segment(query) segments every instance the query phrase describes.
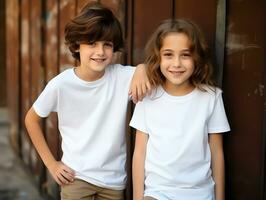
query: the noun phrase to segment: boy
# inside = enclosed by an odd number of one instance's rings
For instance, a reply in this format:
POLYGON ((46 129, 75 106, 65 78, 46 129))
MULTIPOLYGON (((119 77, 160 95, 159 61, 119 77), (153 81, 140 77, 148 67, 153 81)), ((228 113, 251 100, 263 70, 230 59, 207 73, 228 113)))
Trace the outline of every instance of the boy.
MULTIPOLYGON (((111 65, 113 53, 121 49, 123 45, 122 33, 120 23, 110 10, 97 3, 86 5, 76 17, 65 26, 65 36, 66 42, 74 58, 78 60, 79 66, 75 68, 65 70, 50 81, 26 115, 25 122, 29 135, 41 158, 55 180, 61 186, 61 199, 123 199, 123 191, 125 187, 126 175, 125 169, 126 151, 125 134, 126 112, 129 99, 128 92, 132 76, 135 68, 117 64, 111 65), (52 112, 57 112, 58 118, 58 126, 62 139, 63 156, 61 161, 56 161, 48 147, 39 124, 41 118, 47 117, 52 112)), ((137 80, 145 80, 135 89, 141 96, 141 91, 145 92, 150 84, 145 82, 146 74, 142 64, 136 71, 139 75, 137 80)))

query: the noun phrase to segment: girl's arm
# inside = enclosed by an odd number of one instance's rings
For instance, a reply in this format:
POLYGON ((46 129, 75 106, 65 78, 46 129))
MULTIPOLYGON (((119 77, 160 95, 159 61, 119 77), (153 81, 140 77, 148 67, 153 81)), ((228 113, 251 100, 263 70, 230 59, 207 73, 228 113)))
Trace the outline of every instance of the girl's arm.
POLYGON ((215 199, 218 200, 224 200, 225 198, 225 181, 224 163, 223 144, 223 135, 218 133, 211 133, 213 134, 209 134, 209 141, 211 153, 211 157, 212 163, 211 161, 212 172, 213 178, 215 182, 215 199))
POLYGON ((133 102, 136 103, 139 101, 143 101, 142 100, 146 95, 147 93, 151 93, 151 86, 147 76, 146 70, 146 66, 144 64, 140 64, 136 66, 136 68, 135 72, 131 81, 130 87, 129 94, 132 98, 133 102))
POLYGON ((136 132, 135 147, 133 157, 133 164, 132 168, 133 178, 133 200, 143 200, 144 190, 144 169, 146 153, 146 148, 148 139, 148 135, 142 132, 137 130, 136 132))
POLYGON ((32 142, 40 156, 45 165, 57 183, 60 185, 68 184, 74 180, 74 171, 59 161, 56 161, 50 150, 46 141, 45 140, 40 124, 41 119, 36 113, 32 107, 28 112, 25 119, 25 124, 29 135, 32 141, 32 142))

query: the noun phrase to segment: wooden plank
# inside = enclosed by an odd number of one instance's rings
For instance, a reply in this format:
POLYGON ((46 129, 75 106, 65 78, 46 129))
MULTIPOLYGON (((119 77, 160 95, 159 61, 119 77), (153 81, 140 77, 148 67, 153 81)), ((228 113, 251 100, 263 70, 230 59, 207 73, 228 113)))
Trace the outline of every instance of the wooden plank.
MULTIPOLYGON (((44 69, 42 65, 42 31, 41 33, 42 27, 42 4, 41 0, 30 0, 30 23, 31 21, 30 30, 30 49, 32 49, 30 56, 30 72, 31 76, 30 77, 31 81, 30 88, 31 95, 30 100, 30 106, 35 101, 44 86, 45 77, 44 76, 44 69)), ((43 183, 44 173, 44 169, 43 171, 44 166, 36 150, 31 143, 30 154, 30 162, 31 166, 30 167, 35 180, 37 181, 38 188, 42 189, 43 183)))
POLYGON ((1 26, 0 33, 0 38, 2 38, 2 40, 0 42, 0 46, 2 47, 0 50, 0 64, 1 62, 0 71, 0 78, 1 82, 0 89, 0 97, 1 95, 0 102, 0 107, 5 107, 7 106, 7 102, 6 93, 7 92, 6 87, 7 87, 6 82, 7 82, 6 77, 6 48, 5 44, 6 44, 5 38, 6 34, 5 17, 5 1, 0 1, 0 28, 1 26))
POLYGON ((20 151, 20 145, 19 128, 20 124, 19 115, 19 100, 20 102, 19 95, 19 13, 19 4, 18 0, 11 0, 6 2, 6 60, 7 82, 7 104, 9 112, 9 116, 10 128, 9 130, 10 134, 10 141, 13 148, 18 155, 20 151))
POLYGON ((66 69, 67 68, 72 67, 75 65, 75 61, 70 52, 68 48, 65 44, 64 30, 65 28, 66 23, 70 21, 75 15, 76 6, 76 2, 72 0, 60 0, 60 4, 59 23, 59 53, 60 57, 59 58, 59 62, 60 72, 66 69))
POLYGON ((48 81, 58 74, 59 70, 58 61, 58 49, 59 45, 58 40, 58 19, 57 21, 59 6, 58 0, 49 0, 51 1, 46 1, 45 16, 45 62, 46 76, 46 80, 48 81))
POLYGON ((20 73, 21 79, 20 85, 21 83, 21 116, 20 121, 21 119, 22 129, 19 131, 21 132, 21 136, 22 158, 25 163, 30 166, 31 164, 30 156, 31 142, 25 130, 24 121, 26 113, 29 109, 31 105, 31 90, 30 92, 31 86, 30 88, 31 83, 30 64, 30 55, 31 51, 30 44, 30 36, 31 38, 30 31, 30 1, 28 0, 22 0, 20 9, 21 15, 21 69, 20 73))
MULTIPOLYGON (((57 75, 59 72, 59 34, 58 30, 59 22, 58 24, 59 6, 59 0, 51 0, 49 1, 45 1, 45 6, 44 10, 45 14, 45 26, 44 30, 45 34, 45 42, 44 46, 45 50, 44 60, 45 70, 45 76, 47 82, 57 75)), ((57 160, 59 160, 60 144, 59 135, 57 127, 57 117, 55 114, 49 116, 46 120, 45 128, 46 138, 49 147, 51 151, 57 160)), ((46 168, 47 174, 47 193, 56 199, 59 197, 59 190, 58 186, 46 168)))
POLYGON ((30 30, 31 34, 30 41, 30 48, 32 49, 30 57, 31 71, 31 104, 34 102, 42 90, 44 86, 45 82, 45 78, 44 67, 42 61, 42 49, 42 15, 42 7, 41 0, 31 0, 31 8, 30 13, 31 11, 30 19, 31 23, 30 30))

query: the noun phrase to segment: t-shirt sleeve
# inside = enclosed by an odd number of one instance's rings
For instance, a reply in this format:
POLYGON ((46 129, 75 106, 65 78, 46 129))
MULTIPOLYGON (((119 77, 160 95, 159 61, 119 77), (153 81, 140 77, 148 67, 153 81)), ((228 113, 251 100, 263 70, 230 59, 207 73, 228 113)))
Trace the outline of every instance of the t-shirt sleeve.
POLYGON ((119 64, 115 64, 113 67, 113 71, 116 72, 117 79, 119 87, 121 90, 122 91, 126 92, 126 93, 128 96, 128 100, 130 100, 130 95, 129 97, 128 92, 130 88, 131 81, 136 68, 131 66, 124 66, 119 64))
POLYGON ((219 133, 226 132, 230 131, 230 127, 227 119, 224 107, 222 96, 222 91, 218 90, 217 92, 213 110, 208 122, 208 133, 219 133))
POLYGON ((57 95, 57 91, 55 85, 50 82, 49 82, 37 99, 34 103, 33 106, 33 108, 37 114, 41 117, 46 117, 52 112, 57 112, 57 99, 58 101, 57 95))
POLYGON ((145 103, 146 102, 142 101, 136 104, 134 112, 132 118, 130 122, 130 126, 138 130, 147 134, 148 134, 148 132, 145 120, 145 103))

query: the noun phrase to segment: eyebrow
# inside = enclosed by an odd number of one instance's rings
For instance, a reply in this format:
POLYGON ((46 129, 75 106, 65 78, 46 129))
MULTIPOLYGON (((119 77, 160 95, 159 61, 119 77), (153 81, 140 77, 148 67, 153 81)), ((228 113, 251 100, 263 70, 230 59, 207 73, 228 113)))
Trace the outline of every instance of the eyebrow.
POLYGON ((171 49, 165 49, 161 50, 161 52, 168 51, 174 51, 171 49))
MULTIPOLYGON (((169 52, 167 51, 172 52, 175 50, 169 49, 164 49, 160 51, 163 52, 169 52)), ((182 49, 181 52, 190 52, 190 49, 182 49)))

